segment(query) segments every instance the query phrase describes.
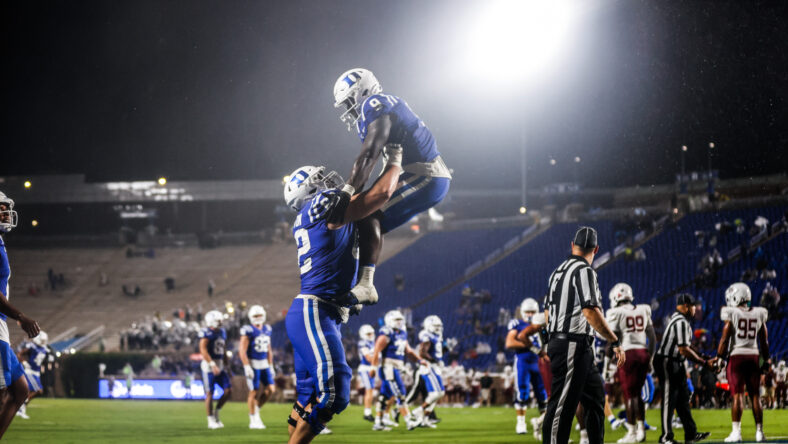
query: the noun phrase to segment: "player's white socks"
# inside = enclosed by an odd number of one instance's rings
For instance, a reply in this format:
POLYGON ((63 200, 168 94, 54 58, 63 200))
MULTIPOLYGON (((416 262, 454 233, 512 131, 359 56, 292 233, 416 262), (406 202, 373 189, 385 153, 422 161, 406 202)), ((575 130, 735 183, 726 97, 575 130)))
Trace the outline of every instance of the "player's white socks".
POLYGON ((364 416, 371 416, 372 412, 372 409, 370 408, 364 408, 364 416))
POLYGON ((741 422, 734 422, 736 421, 732 422, 732 431, 735 432, 741 432, 741 422))
POLYGON ((521 424, 525 425, 525 419, 526 419, 525 415, 518 415, 516 416, 517 420, 517 424, 519 425, 521 424))
POLYGON ((362 265, 361 275, 358 282, 358 285, 367 286, 373 286, 373 281, 375 269, 375 265, 362 265))
POLYGON ((412 411, 411 413, 413 417, 419 419, 423 417, 423 408, 420 406, 419 406, 413 410, 412 411))
POLYGON ((756 431, 760 431, 761 432, 763 431, 763 427, 762 423, 760 424, 756 424, 756 431))
POLYGON ((588 442, 588 437, 587 430, 585 429, 581 429, 580 432, 580 438, 581 442, 583 441, 588 442))
POLYGON ((637 421, 636 422, 636 430, 639 432, 645 432, 645 425, 644 421, 639 420, 637 421))
POLYGON ((617 418, 612 414, 607 417, 608 421, 612 424, 617 418))

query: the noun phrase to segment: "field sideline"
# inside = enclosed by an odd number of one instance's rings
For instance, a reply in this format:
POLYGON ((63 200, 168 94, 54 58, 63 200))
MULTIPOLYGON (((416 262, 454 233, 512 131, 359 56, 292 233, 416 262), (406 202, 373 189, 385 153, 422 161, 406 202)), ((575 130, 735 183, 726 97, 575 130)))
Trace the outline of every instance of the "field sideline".
MULTIPOLYGON (((7 442, 70 443, 137 443, 144 442, 189 443, 241 442, 282 443, 286 441, 287 433, 285 419, 291 406, 284 404, 270 404, 263 407, 262 416, 268 428, 264 430, 249 430, 245 404, 231 402, 220 412, 225 429, 211 431, 207 429, 202 402, 51 399, 36 399, 27 410, 31 420, 15 419, 5 437, 7 442)), ((371 423, 362 420, 362 409, 354 404, 330 423, 335 434, 318 437, 314 442, 335 443, 394 443, 417 442, 442 443, 536 443, 531 433, 522 437, 514 434, 514 411, 510 408, 443 408, 436 411, 443 421, 436 429, 419 429, 409 432, 404 429, 404 424, 390 432, 371 432, 371 423)), ((730 431, 730 413, 726 410, 698 410, 693 413, 701 431, 712 431, 710 442, 721 442, 730 431)), ((765 433, 770 440, 788 441, 788 410, 767 410, 765 414, 765 433)), ((742 425, 745 439, 754 439, 754 425, 750 412, 744 414, 742 425)), ((612 431, 607 427, 606 442, 614 442, 624 434, 623 430, 612 431)), ((647 418, 648 423, 658 424, 658 410, 649 410, 647 418)), ((657 442, 658 432, 648 432, 648 442, 657 442)), ((573 432, 572 441, 578 442, 578 432, 573 432)), ((683 431, 678 430, 677 438, 683 438, 683 431)), ((536 413, 529 409, 529 418, 536 413)))

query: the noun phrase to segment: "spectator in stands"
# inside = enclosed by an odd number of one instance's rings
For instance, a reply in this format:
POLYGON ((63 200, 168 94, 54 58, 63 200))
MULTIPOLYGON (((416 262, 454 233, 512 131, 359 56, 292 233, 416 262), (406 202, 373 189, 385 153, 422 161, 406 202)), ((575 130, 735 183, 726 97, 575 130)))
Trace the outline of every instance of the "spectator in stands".
POLYGON ((774 286, 767 282, 767 283, 762 293, 760 301, 760 305, 768 311, 769 315, 769 319, 778 319, 782 317, 781 313, 779 311, 779 307, 781 299, 780 294, 774 286))
POLYGON ((175 280, 173 277, 169 276, 164 279, 165 288, 168 293, 174 290, 175 288, 175 280))
POLYGON ((481 403, 488 408, 491 404, 491 390, 493 383, 493 379, 490 375, 489 371, 485 371, 483 375, 480 379, 481 393, 481 403))

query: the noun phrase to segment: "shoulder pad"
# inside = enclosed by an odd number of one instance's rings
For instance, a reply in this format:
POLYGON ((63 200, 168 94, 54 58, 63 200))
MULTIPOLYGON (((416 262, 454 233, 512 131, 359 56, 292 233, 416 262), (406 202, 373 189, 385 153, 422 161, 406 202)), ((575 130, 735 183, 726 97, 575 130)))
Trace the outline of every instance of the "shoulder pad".
POLYGON ((643 307, 648 317, 651 318, 652 314, 651 306, 648 304, 639 304, 640 307, 643 307))
POLYGON ((512 319, 509 323, 507 328, 508 330, 512 330, 518 328, 520 321, 519 319, 512 319))
POLYGON ((766 308, 762 307, 756 307, 755 309, 757 310, 760 317, 762 317, 762 318, 764 322, 768 320, 768 311, 766 308))
POLYGON ((397 103, 397 99, 393 96, 381 94, 377 94, 369 97, 362 103, 361 110, 361 120, 368 124, 375 120, 378 117, 386 113, 397 103))
POLYGON ((430 333, 425 330, 421 330, 418 336, 420 342, 431 342, 431 338, 430 333))
POLYGON ((254 328, 250 325, 245 325, 241 328, 240 333, 240 335, 244 335, 248 336, 254 333, 254 328))
POLYGON ((392 334, 392 330, 388 327, 386 326, 384 326, 379 329, 379 335, 381 335, 388 336, 392 334))
POLYGON ((724 321, 732 321, 733 316, 733 312, 734 308, 725 306, 721 308, 721 320, 724 321))
POLYGON ((200 329, 198 336, 200 338, 205 338, 209 336, 210 336, 210 329, 207 328, 207 327, 203 327, 205 328, 200 329))

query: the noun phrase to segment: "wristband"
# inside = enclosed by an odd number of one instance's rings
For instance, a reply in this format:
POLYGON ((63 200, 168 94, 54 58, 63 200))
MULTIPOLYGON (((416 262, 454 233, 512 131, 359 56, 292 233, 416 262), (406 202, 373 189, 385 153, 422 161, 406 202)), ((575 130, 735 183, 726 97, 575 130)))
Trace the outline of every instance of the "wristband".
POLYGON ((355 189, 352 185, 348 184, 345 184, 340 190, 341 192, 346 193, 350 196, 353 196, 355 193, 355 189))
POLYGON ((617 340, 611 343, 611 348, 620 348, 621 345, 620 340, 617 340))

